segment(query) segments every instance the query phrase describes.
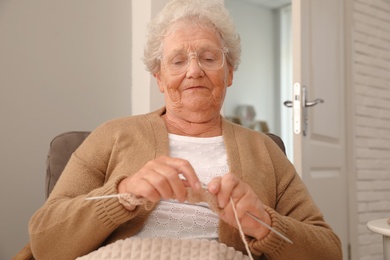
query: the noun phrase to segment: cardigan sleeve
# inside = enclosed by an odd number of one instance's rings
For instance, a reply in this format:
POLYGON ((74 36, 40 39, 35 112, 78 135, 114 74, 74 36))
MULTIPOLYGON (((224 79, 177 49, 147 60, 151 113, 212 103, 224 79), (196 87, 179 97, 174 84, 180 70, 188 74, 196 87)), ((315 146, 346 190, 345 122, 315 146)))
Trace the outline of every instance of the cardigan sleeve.
POLYGON ((325 221, 322 214, 310 195, 308 190, 293 166, 289 161, 271 141, 265 139, 265 142, 275 174, 276 186, 276 199, 275 204, 266 206, 266 210, 269 214, 271 218, 271 226, 287 236, 293 243, 293 245, 271 232, 260 241, 252 240, 250 242, 251 249, 257 254, 265 254, 269 260, 276 259, 280 260, 285 259, 342 259, 341 244, 339 238, 325 221))
POLYGON ((119 183, 126 175, 110 175, 107 171, 115 145, 115 138, 109 127, 103 126, 93 131, 90 135, 71 157, 47 201, 32 217, 29 224, 30 241, 33 254, 36 259, 72 259, 90 252, 99 247, 115 229, 123 223, 133 218, 137 215, 139 208, 129 213, 116 198, 100 200, 85 200, 85 197, 117 194, 117 187, 119 183))

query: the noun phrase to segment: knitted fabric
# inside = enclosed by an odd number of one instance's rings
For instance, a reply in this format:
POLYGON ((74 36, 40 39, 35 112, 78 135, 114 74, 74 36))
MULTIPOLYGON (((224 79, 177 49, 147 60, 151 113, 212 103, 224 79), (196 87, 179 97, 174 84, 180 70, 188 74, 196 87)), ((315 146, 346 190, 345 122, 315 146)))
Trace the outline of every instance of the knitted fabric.
MULTIPOLYGON (((77 258, 79 260, 99 259, 104 260, 117 260, 124 259, 128 260, 159 259, 189 259, 187 260, 200 259, 227 260, 232 259, 236 260, 249 259, 243 253, 214 240, 200 239, 183 239, 161 238, 128 238, 123 240, 119 240, 113 243, 98 249, 85 256, 77 258)), ((192 188, 187 188, 187 202, 192 203, 207 202, 212 211, 219 213, 223 210, 218 207, 216 197, 208 192, 205 188, 195 192, 192 188)), ((130 194, 121 194, 120 201, 127 205, 142 205, 147 207, 148 201, 141 199, 136 199, 130 194)))
POLYGON ((190 203, 194 203, 207 202, 211 210, 217 213, 221 213, 222 209, 218 206, 216 196, 209 193, 207 189, 202 189, 198 191, 194 191, 193 189, 189 188, 187 188, 187 196, 186 201, 190 203))
MULTIPOLYGON (((219 214, 223 210, 218 206, 217 201, 215 195, 210 194, 207 189, 200 189, 199 191, 195 191, 191 188, 187 188, 187 190, 186 201, 193 204, 203 202, 207 202, 211 210, 219 214)), ((125 193, 126 194, 119 194, 118 199, 119 197, 119 202, 126 206, 138 206, 142 205, 146 208, 145 209, 149 210, 153 207, 153 203, 143 198, 138 198, 134 195, 125 193)))
POLYGON ((84 256, 77 258, 77 260, 145 260, 155 259, 186 260, 248 260, 249 258, 241 252, 225 245, 214 240, 198 239, 185 240, 166 238, 146 238, 142 239, 138 238, 128 238, 123 240, 119 240, 113 243, 103 247, 84 256))
POLYGON ((153 207, 153 203, 146 200, 147 199, 141 198, 137 198, 135 195, 127 193, 123 193, 125 194, 119 194, 118 198, 120 203, 124 205, 125 206, 130 206, 128 207, 134 206, 144 205, 145 209, 149 210, 153 207))

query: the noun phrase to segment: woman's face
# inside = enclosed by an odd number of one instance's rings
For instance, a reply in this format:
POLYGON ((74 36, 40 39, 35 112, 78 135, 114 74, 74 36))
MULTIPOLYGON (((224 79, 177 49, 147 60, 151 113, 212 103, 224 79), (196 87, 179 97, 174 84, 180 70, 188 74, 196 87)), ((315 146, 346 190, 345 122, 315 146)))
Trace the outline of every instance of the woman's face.
POLYGON ((223 66, 215 70, 202 69, 199 65, 195 54, 190 60, 188 68, 178 74, 173 72, 166 68, 165 57, 173 53, 196 53, 203 50, 210 50, 216 48, 223 49, 218 34, 212 29, 180 23, 175 26, 163 41, 162 56, 164 57, 162 61, 159 72, 154 75, 156 77, 160 91, 164 94, 167 111, 171 114, 179 118, 190 122, 203 123, 219 117, 221 108, 225 97, 227 87, 231 86, 233 77, 233 68, 227 64, 226 58, 223 66))

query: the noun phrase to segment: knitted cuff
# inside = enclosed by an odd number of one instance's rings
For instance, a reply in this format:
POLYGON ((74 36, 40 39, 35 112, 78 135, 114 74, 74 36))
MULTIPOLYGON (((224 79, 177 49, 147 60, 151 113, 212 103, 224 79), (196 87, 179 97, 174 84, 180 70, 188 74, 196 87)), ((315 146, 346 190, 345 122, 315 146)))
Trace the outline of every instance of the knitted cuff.
MULTIPOLYGON (((130 211, 128 210, 121 204, 115 199, 103 199, 96 201, 96 212, 99 219, 109 228, 114 228, 132 218, 136 212, 130 211)), ((127 176, 119 176, 112 179, 102 187, 100 193, 95 195, 103 196, 117 193, 117 189, 118 183, 127 176)))
MULTIPOLYGON (((271 231, 270 231, 267 236, 260 240, 253 239, 249 243, 251 247, 256 253, 260 253, 277 254, 278 250, 285 246, 287 242, 271 231)), ((282 233, 287 234, 288 227, 284 220, 282 216, 281 216, 273 209, 265 205, 265 211, 270 215, 271 219, 271 226, 282 233)))

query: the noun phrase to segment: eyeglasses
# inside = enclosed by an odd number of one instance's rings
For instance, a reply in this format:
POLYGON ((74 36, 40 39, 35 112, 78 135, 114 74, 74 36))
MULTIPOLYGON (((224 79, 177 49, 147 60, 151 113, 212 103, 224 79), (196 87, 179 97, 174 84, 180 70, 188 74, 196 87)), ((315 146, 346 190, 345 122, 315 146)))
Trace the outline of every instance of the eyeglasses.
POLYGON ((164 67, 170 74, 175 75, 181 74, 187 70, 190 64, 190 62, 194 57, 197 61, 199 66, 204 70, 212 71, 220 69, 224 65, 225 59, 225 54, 229 51, 226 47, 223 49, 215 48, 202 50, 198 52, 194 52, 188 53, 184 51, 174 51, 160 58, 164 67))

